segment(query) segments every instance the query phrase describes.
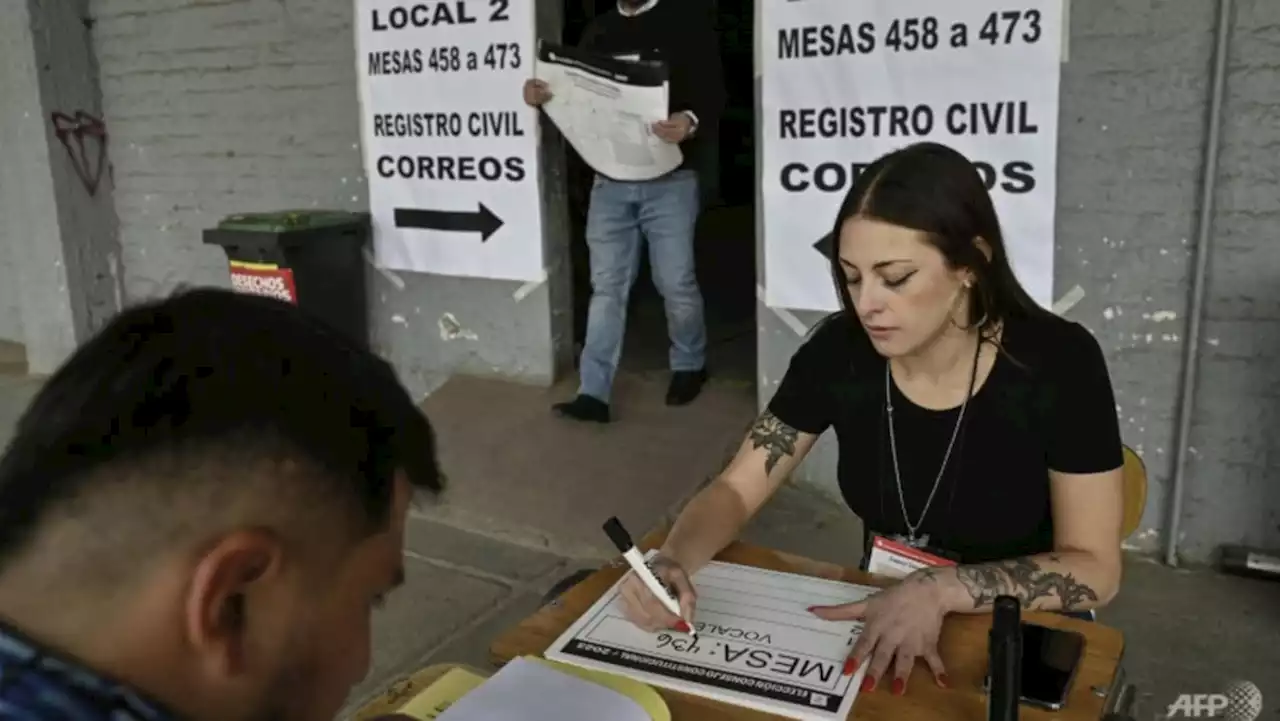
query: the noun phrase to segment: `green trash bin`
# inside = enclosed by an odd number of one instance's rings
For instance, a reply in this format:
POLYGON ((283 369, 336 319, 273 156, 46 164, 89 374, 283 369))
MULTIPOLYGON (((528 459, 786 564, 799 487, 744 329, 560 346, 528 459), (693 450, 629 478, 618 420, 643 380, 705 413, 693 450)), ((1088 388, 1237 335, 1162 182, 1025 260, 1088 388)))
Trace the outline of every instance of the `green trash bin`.
POLYGON ((239 292, 275 297, 295 304, 332 325, 364 348, 369 348, 368 304, 363 255, 371 234, 369 214, 334 210, 300 210, 231 215, 203 233, 204 243, 222 246, 228 258, 233 288, 239 292))

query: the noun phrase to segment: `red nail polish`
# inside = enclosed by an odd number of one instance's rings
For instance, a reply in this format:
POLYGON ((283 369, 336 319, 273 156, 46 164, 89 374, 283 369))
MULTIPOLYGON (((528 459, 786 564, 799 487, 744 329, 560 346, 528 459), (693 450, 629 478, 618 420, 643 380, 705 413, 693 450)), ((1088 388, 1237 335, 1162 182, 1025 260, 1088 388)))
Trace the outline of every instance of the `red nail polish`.
POLYGON ((690 626, 686 621, 680 620, 674 625, 674 629, 680 632, 684 633, 688 633, 692 630, 690 626))
POLYGON ((846 676, 852 675, 856 670, 858 663, 853 657, 849 657, 845 660, 842 673, 846 676))
POLYGON ((950 688, 949 680, 948 676, 944 673, 938 676, 936 680, 939 686, 943 688, 950 688))
POLYGON ((866 675, 861 685, 861 692, 870 692, 874 689, 875 685, 875 680, 871 675, 866 675))
POLYGON ((900 678, 895 678, 892 684, 891 689, 892 694, 896 696, 902 696, 905 692, 905 682, 900 678))

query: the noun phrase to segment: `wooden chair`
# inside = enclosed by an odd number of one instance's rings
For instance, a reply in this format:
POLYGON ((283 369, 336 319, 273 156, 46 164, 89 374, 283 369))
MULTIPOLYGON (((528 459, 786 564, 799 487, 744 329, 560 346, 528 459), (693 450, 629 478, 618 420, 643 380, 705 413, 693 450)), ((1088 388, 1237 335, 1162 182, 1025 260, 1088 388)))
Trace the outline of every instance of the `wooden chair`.
MULTIPOLYGON (((1123 448, 1123 516, 1121 532, 1121 541, 1125 540, 1139 528, 1145 508, 1147 492, 1147 474, 1143 460, 1133 449, 1126 445, 1123 448)), ((1114 683, 1116 689, 1112 696, 1112 702, 1108 712, 1103 718, 1108 721, 1133 721, 1133 705, 1137 694, 1135 685, 1128 680, 1125 666, 1122 662, 1117 670, 1117 676, 1114 683)))
POLYGON ((1133 449, 1126 445, 1123 449, 1123 517, 1121 539, 1126 539, 1134 533, 1140 525, 1145 508, 1147 492, 1147 474, 1143 460, 1133 449))

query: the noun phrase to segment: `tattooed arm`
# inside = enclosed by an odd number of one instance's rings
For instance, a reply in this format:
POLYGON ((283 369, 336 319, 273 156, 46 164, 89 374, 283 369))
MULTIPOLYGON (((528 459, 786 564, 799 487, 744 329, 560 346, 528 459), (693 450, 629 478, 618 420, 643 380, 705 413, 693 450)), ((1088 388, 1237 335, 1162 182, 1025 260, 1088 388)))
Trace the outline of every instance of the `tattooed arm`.
POLYGON ((1117 594, 1122 574, 1122 555, 1120 543, 1123 503, 1123 483, 1120 469, 1093 474, 1071 474, 1051 473, 1051 496, 1055 533, 1055 551, 1046 554, 948 569, 928 569, 913 575, 913 581, 938 584, 945 608, 957 612, 984 612, 989 610, 997 595, 1010 595, 1020 599, 1026 609, 1080 611, 1106 606, 1117 594))
POLYGON ((736 455, 723 472, 692 499, 678 517, 662 549, 663 554, 677 561, 690 575, 709 561, 738 535, 742 528, 766 502, 813 446, 818 436, 795 430, 767 410, 754 421, 736 455))
POLYGON ((995 598, 1000 595, 1009 595, 1019 599, 1025 609, 1079 611, 1100 607, 1110 600, 1118 580, 1106 565, 1098 562, 1091 553, 1066 551, 982 564, 968 565, 945 569, 926 569, 912 574, 911 581, 937 585, 942 594, 942 604, 949 612, 980 613, 990 611, 995 598))

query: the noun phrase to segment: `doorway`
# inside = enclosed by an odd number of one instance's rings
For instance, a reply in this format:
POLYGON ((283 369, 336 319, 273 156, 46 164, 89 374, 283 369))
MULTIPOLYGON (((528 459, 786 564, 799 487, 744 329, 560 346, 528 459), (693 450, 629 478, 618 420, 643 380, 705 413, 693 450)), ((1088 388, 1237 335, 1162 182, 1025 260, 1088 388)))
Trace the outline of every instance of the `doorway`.
MULTIPOLYGON (((756 270, 755 209, 756 158, 754 149, 753 0, 662 0, 666 2, 711 3, 716 14, 728 101, 718 127, 699 131, 715 137, 712 167, 701 171, 703 206, 695 240, 697 274, 705 305, 708 340, 708 366, 713 379, 754 391, 756 382, 755 301, 756 270)), ((662 301, 651 280, 647 251, 629 301, 627 328, 620 371, 640 373, 666 372, 669 343, 662 301)), ((584 339, 591 288, 585 228, 593 172, 571 148, 567 148, 575 345, 575 361, 584 339)), ((564 43, 575 45, 592 16, 613 10, 616 0, 565 0, 564 43)))
MULTIPOLYGON (((611 552, 599 529, 600 519, 615 515, 642 532, 658 527, 674 507, 723 470, 741 444, 745 428, 757 414, 756 369, 754 92, 751 0, 718 0, 719 26, 729 105, 716 132, 715 152, 695 241, 697 269, 705 303, 709 338, 708 363, 712 378, 700 397, 686 408, 665 406, 668 342, 663 304, 644 265, 632 291, 621 368, 614 387, 618 423, 602 434, 595 424, 549 421, 548 405, 570 398, 578 379, 576 372, 551 389, 457 375, 427 399, 427 416, 452 419, 440 430, 441 461, 460 482, 453 486, 445 517, 500 529, 500 534, 557 549, 566 556, 595 557, 611 552), (490 409, 501 406, 503 422, 496 427, 490 409)), ((569 225, 576 341, 583 342, 591 289, 585 231, 592 172, 573 150, 567 148, 569 225)), ((608 11, 616 0, 562 0, 565 4, 564 43, 576 44, 588 19, 597 11, 608 11)), ((659 0, 666 3, 711 3, 717 0, 659 0)))

